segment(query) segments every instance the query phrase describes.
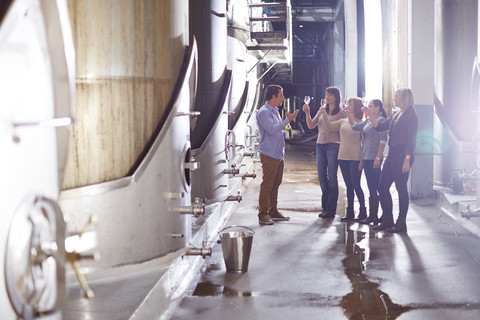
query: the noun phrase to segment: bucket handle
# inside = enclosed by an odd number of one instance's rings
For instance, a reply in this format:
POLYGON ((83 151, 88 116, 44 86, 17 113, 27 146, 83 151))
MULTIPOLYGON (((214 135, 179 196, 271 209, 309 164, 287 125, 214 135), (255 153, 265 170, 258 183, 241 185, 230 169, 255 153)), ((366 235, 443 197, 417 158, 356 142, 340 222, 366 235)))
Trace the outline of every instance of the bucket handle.
POLYGON ((230 228, 244 228, 249 230, 253 233, 255 234, 255 231, 248 227, 240 225, 231 225, 229 226, 224 228, 219 231, 218 234, 219 234, 223 231, 230 228))

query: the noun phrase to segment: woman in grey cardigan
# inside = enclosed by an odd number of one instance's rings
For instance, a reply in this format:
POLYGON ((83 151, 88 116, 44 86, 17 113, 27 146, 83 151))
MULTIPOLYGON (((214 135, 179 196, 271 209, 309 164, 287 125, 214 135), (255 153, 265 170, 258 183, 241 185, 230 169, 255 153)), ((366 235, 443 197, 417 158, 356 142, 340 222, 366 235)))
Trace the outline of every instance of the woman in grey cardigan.
MULTIPOLYGON (((365 224, 378 223, 382 220, 378 218, 379 198, 378 188, 384 149, 387 142, 387 131, 377 131, 373 126, 369 118, 362 122, 355 122, 351 113, 347 114, 352 130, 358 131, 362 131, 363 142, 362 151, 362 157, 361 165, 364 169, 369 191, 369 213, 368 217, 357 222, 365 224)), ((375 118, 378 121, 385 121, 387 116, 381 100, 375 99, 368 102, 368 107, 364 107, 364 112, 375 118)))

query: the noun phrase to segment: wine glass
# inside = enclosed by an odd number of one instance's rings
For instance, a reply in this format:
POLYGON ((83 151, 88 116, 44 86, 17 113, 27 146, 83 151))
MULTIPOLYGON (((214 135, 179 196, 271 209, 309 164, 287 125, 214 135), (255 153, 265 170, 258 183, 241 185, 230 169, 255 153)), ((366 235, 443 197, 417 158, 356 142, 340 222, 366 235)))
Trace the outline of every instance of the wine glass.
POLYGON ((305 96, 304 99, 304 103, 308 105, 311 99, 310 96, 305 96))
POLYGON ((326 103, 326 99, 321 99, 321 103, 320 106, 324 106, 326 103))
POLYGON ((362 99, 362 103, 365 108, 368 104, 368 99, 365 97, 360 98, 362 99))

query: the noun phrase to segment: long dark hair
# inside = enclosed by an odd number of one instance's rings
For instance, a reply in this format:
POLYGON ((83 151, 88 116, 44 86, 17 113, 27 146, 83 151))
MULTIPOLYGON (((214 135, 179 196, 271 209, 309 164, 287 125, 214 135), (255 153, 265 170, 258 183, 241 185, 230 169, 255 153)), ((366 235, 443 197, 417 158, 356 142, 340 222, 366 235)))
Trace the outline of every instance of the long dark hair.
MULTIPOLYGON (((327 92, 330 94, 334 95, 336 100, 335 103, 335 108, 332 113, 333 116, 339 112, 340 112, 340 104, 342 100, 341 97, 340 89, 338 87, 334 86, 330 86, 325 89, 325 92, 327 92)), ((327 114, 330 114, 330 109, 329 111, 330 106, 331 105, 327 104, 326 109, 327 114)))
POLYGON ((387 118, 387 115, 385 109, 384 109, 382 101, 378 99, 372 99, 372 104, 377 107, 379 107, 379 114, 380 114, 385 118, 387 118))

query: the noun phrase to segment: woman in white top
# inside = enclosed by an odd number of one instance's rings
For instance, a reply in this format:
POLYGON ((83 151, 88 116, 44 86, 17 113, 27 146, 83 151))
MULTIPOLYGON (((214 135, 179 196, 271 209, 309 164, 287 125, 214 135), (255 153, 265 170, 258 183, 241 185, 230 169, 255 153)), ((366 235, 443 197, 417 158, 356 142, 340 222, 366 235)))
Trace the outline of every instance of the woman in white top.
MULTIPOLYGON (((349 120, 345 118, 335 121, 330 121, 325 111, 321 109, 323 116, 323 120, 327 129, 339 131, 340 137, 340 144, 338 156, 338 161, 346 187, 347 201, 346 215, 340 221, 346 221, 350 220, 359 221, 367 218, 364 193, 361 187, 361 174, 362 170, 361 159, 361 132, 352 130, 349 120), (356 219, 354 211, 354 195, 356 194, 360 207, 360 212, 356 219)), ((346 113, 351 114, 355 122, 361 122, 363 115, 362 109, 363 105, 361 99, 357 98, 352 98, 348 100, 348 105, 346 108, 346 113)))

